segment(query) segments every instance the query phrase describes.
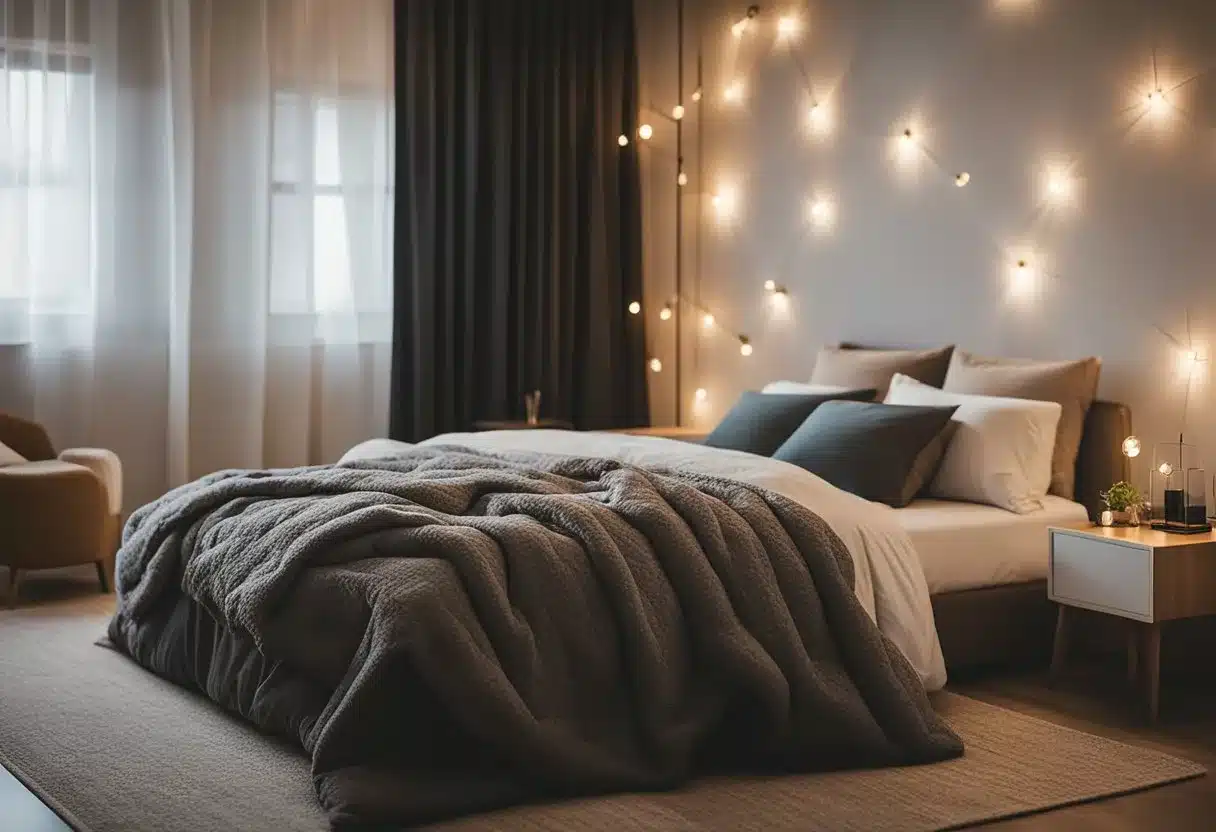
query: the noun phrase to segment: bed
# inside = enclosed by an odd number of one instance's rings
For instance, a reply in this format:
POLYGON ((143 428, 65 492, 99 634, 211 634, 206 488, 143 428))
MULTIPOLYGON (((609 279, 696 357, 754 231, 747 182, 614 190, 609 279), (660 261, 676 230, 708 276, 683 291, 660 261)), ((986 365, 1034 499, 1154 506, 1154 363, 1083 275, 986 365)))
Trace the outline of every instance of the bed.
POLYGON ((1099 493, 1112 483, 1129 478, 1129 462, 1120 451, 1122 440, 1132 433, 1130 409, 1121 403, 1094 401, 1087 415, 1077 463, 1076 495, 1079 503, 1050 497, 1043 512, 1020 516, 989 507, 921 501, 907 508, 892 510, 914 541, 926 569, 936 627, 949 673, 964 673, 991 668, 1046 663, 1050 653, 1056 611, 1046 596, 1047 526, 1096 520, 1102 508, 1099 493))

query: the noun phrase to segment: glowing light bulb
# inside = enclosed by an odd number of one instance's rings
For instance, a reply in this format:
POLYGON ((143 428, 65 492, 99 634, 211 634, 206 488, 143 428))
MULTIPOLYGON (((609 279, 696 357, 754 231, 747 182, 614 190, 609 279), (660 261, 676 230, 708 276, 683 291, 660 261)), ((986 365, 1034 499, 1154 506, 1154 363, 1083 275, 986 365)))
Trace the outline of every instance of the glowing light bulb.
POLYGON ((631 314, 635 315, 639 314, 641 310, 641 306, 639 302, 636 301, 629 303, 628 310, 631 314))
POLYGON ((658 358, 652 358, 649 363, 649 366, 652 372, 656 373, 660 373, 662 371, 663 367, 661 360, 658 358))
POLYGON ((710 330, 714 328, 716 321, 713 314, 708 312, 703 314, 702 319, 702 325, 705 330, 710 330))
POLYGON ((774 292, 777 287, 774 281, 770 279, 765 281, 764 286, 765 290, 769 292, 774 292))
POLYGON ((742 37, 746 32, 749 26, 749 19, 744 17, 731 26, 731 34, 737 39, 742 37))
POLYGON ((958 174, 955 178, 956 187, 963 188, 970 182, 971 176, 969 173, 964 171, 958 174))
POLYGON ((1069 172, 1063 169, 1054 169, 1047 172, 1044 185, 1047 199, 1058 206, 1068 203, 1071 199, 1074 191, 1074 182, 1069 172))
POLYGON ((685 172, 681 171, 677 177, 677 186, 683 187, 687 185, 688 181, 688 177, 685 172))
POLYGON ((1018 259, 1011 265, 1008 286, 1008 293, 1011 298, 1022 300, 1028 299, 1036 295, 1037 285, 1037 277, 1034 269, 1028 259, 1018 259))
POLYGON ((705 402, 708 398, 708 391, 704 388, 697 388, 694 394, 696 401, 701 402, 705 402))
POLYGON ((739 336, 740 348, 740 354, 745 357, 752 355, 753 351, 753 348, 749 340, 746 336, 739 336))
POLYGON ((673 311, 670 305, 665 305, 660 311, 659 316, 661 320, 666 321, 670 319, 673 315, 673 311))
POLYGON ((1135 458, 1141 453, 1142 447, 1141 441, 1135 435, 1125 438, 1122 443, 1122 453, 1129 458, 1135 458))
POLYGON ((794 40, 800 33, 802 28, 800 19, 793 15, 788 15, 780 18, 777 24, 777 32, 779 40, 794 40))
POLYGON ((745 88, 743 82, 738 79, 734 79, 724 88, 723 97, 727 103, 734 104, 741 102, 744 96, 745 88))
POLYGON ((1155 116, 1161 116, 1165 114, 1169 111, 1169 103, 1164 92, 1160 87, 1148 93, 1146 98, 1148 110, 1155 116))
POLYGON ((900 138, 901 144, 909 147, 915 144, 915 138, 912 130, 909 128, 903 131, 900 138))
POLYGON ((699 87, 692 92, 691 97, 692 101, 697 102, 701 101, 702 95, 702 91, 699 87))
POLYGON ((807 210, 811 224, 818 230, 826 230, 833 224, 835 213, 835 205, 829 196, 815 196, 809 203, 807 210))
POLYGON ((685 112, 685 108, 681 105, 676 105, 672 108, 671 115, 673 119, 678 121, 684 118, 685 112))
POLYGON ((1168 462, 1162 462, 1158 468, 1158 472, 1164 476, 1168 477, 1171 476, 1174 470, 1173 466, 1168 462))
POLYGON ((618 136, 617 142, 620 147, 626 147, 629 143, 629 138, 624 133, 618 136))
POLYGON ((653 135, 653 126, 647 123, 644 123, 638 127, 638 135, 641 140, 649 140, 653 135))

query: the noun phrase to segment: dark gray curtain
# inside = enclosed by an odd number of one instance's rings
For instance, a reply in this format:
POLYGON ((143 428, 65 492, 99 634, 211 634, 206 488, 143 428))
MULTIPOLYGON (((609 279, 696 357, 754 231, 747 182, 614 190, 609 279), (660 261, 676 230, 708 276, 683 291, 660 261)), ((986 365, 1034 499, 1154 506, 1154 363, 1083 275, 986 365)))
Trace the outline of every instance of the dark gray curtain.
POLYGON ((641 298, 641 214, 637 160, 632 145, 623 151, 615 141, 622 130, 632 133, 637 107, 637 63, 632 0, 399 0, 396 6, 396 93, 395 314, 391 435, 409 442, 447 431, 468 429, 476 419, 523 418, 525 391, 542 390, 542 416, 565 419, 589 429, 647 424, 644 316, 628 314, 628 303, 641 298))

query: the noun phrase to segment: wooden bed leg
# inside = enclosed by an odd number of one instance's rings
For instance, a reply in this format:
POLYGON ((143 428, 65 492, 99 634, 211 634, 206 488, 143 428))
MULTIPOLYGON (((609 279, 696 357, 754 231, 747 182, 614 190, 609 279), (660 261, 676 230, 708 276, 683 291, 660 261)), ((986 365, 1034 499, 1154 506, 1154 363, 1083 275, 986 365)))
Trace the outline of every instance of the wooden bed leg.
POLYGON ((109 575, 107 562, 103 559, 95 562, 96 569, 98 578, 103 594, 107 594, 111 592, 111 587, 112 583, 109 575))
POLYGON ((1070 633, 1069 607, 1061 604, 1058 609, 1057 621, 1054 639, 1050 672, 1053 677, 1057 677, 1063 671, 1068 652, 1068 644, 1070 633))
POLYGON ((10 565, 9 570, 8 585, 5 598, 9 606, 13 607, 17 606, 19 594, 20 574, 18 568, 10 565))

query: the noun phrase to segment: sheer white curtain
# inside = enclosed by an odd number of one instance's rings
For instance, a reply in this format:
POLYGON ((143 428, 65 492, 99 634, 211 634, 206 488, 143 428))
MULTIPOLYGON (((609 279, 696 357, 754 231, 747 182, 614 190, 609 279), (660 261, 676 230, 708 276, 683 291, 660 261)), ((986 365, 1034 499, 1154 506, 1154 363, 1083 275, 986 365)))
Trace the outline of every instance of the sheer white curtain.
POLYGON ((124 457, 129 509, 190 478, 224 467, 271 467, 333 461, 355 442, 386 433, 390 361, 393 138, 391 0, 0 0, 0 407, 47 424, 57 445, 102 444, 124 457))

